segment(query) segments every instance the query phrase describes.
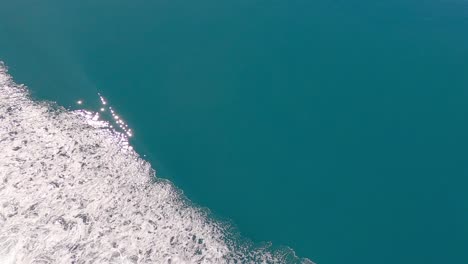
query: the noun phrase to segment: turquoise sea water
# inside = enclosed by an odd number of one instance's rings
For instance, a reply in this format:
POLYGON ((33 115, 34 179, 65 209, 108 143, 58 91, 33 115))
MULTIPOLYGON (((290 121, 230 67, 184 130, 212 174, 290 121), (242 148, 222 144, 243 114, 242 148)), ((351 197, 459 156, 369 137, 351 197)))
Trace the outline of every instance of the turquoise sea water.
POLYGON ((0 59, 6 62, 16 80, 29 86, 35 97, 54 101, 77 109, 76 100, 83 99, 85 108, 97 110, 99 92, 105 96, 136 132, 132 143, 155 167, 160 177, 168 178, 194 202, 211 210, 216 217, 231 220, 242 234, 256 242, 271 241, 275 246, 288 245, 299 255, 323 263, 468 263, 467 147, 468 117, 468 4, 464 1, 364 1, 357 3, 346 1, 107 1, 81 1, 73 3, 48 0, 44 1, 13 1, 0 4, 0 59))

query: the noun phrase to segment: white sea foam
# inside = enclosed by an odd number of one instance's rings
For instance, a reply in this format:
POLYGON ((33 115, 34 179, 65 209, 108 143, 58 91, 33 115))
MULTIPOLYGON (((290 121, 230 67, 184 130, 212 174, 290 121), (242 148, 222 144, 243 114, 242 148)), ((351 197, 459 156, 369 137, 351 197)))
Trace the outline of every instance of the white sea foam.
POLYGON ((212 263, 311 263, 308 259, 299 260, 291 250, 272 250, 267 247, 260 248, 236 241, 226 225, 211 219, 206 212, 186 202, 183 196, 169 182, 157 179, 150 165, 139 157, 128 144, 126 136, 113 130, 108 123, 98 119, 96 113, 84 111, 68 111, 63 108, 30 99, 27 89, 14 83, 0 63, 0 263, 212 263))

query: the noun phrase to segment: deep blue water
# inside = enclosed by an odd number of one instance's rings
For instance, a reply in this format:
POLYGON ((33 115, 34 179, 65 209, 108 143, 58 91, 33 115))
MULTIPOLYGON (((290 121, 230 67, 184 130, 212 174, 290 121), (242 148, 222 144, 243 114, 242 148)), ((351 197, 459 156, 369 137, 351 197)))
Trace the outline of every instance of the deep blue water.
POLYGON ((114 0, 66 2, 48 0, 44 1, 4 1, 0 6, 0 59, 6 62, 16 80, 29 86, 35 97, 54 101, 76 109, 76 100, 83 99, 85 108, 94 108, 98 103, 97 92, 101 92, 121 114, 135 131, 134 145, 156 168, 160 177, 168 178, 194 202, 211 210, 216 217, 231 220, 242 234, 256 242, 267 241, 292 247, 299 256, 310 258, 318 263, 468 263, 468 192, 467 138, 468 132, 468 3, 462 0, 440 1, 283 1, 138 1, 114 0))

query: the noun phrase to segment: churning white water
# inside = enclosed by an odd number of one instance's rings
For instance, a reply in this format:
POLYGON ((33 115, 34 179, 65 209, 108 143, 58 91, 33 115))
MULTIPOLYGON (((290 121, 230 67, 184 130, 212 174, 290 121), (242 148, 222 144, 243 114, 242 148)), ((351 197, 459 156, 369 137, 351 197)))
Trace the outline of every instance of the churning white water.
POLYGON ((206 212, 187 203, 181 194, 167 181, 158 180, 150 165, 141 159, 129 146, 125 136, 111 129, 108 123, 93 118, 93 113, 82 111, 69 111, 51 104, 30 99, 27 89, 14 83, 3 65, 0 65, 0 264, 19 263, 257 263, 312 262, 296 258, 291 250, 272 251, 267 248, 258 248, 236 242, 227 230, 227 226, 211 219, 206 212))

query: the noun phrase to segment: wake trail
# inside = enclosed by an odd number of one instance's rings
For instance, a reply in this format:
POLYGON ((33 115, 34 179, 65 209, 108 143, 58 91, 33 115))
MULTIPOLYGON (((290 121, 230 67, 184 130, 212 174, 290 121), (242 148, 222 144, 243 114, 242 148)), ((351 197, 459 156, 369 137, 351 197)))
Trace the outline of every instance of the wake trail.
POLYGON ((8 264, 13 263, 313 263, 306 259, 298 259, 290 249, 273 250, 268 247, 255 247, 248 243, 240 243, 233 238, 228 226, 212 219, 207 212, 188 203, 181 193, 169 182, 156 178, 154 169, 131 148, 125 135, 112 129, 108 122, 93 118, 93 114, 85 111, 71 111, 42 102, 32 100, 26 88, 13 82, 5 67, 0 65, 0 263, 8 264))

